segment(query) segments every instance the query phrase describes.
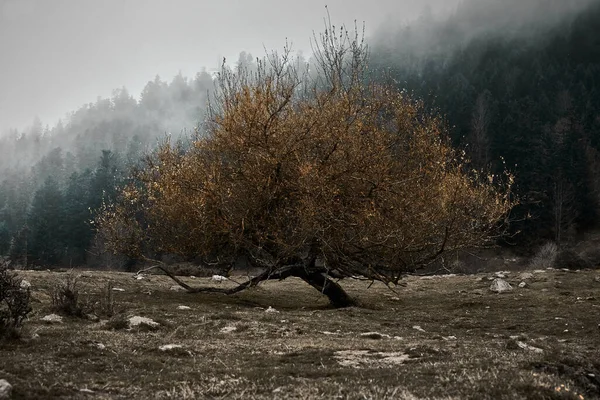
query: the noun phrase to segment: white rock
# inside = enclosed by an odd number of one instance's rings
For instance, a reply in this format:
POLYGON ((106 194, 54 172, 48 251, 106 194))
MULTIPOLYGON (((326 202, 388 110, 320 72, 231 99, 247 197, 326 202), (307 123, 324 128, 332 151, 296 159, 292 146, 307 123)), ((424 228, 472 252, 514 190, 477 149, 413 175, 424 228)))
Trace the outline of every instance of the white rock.
POLYGON ((457 340, 457 337, 455 336, 445 336, 447 337, 443 337, 443 340, 449 341, 453 340, 457 340))
POLYGON ((145 276, 141 275, 136 275, 135 278, 137 280, 141 280, 145 279, 145 276))
POLYGON ((106 347, 104 344, 100 343, 96 343, 95 345, 99 350, 103 350, 107 348, 106 347))
POLYGON ((182 345, 174 344, 166 344, 168 345, 163 345, 159 347, 159 350, 162 351, 168 351, 176 349, 182 349, 183 347, 182 345))
POLYGON ((170 287, 169 290, 174 291, 183 291, 185 290, 182 286, 176 285, 174 285, 170 287))
POLYGON ((360 337, 365 338, 377 340, 385 338, 389 339, 391 336, 377 332, 366 332, 360 334, 360 337))
POLYGON ((225 326, 227 327, 223 327, 220 331, 222 333, 229 333, 233 332, 237 330, 237 327, 233 326, 225 326))
POLYGON ((527 287, 527 283, 523 281, 521 282, 520 282, 518 286, 519 288, 523 288, 527 287))
POLYGON ((506 279, 507 276, 505 274, 501 273, 496 273, 495 276, 496 278, 505 279, 506 279))
POLYGON ((10 399, 12 390, 12 386, 9 382, 4 379, 0 379, 0 399, 4 400, 5 399, 10 399))
POLYGON ((219 281, 217 282, 227 281, 228 279, 227 277, 220 275, 213 275, 211 279, 213 281, 219 281))
POLYGON ((513 289, 511 285, 509 283, 502 279, 498 278, 495 278, 490 287, 490 291, 498 293, 502 293, 512 291, 513 289))
POLYGON ((20 288, 23 289, 29 289, 31 287, 31 283, 28 281, 23 279, 20 284, 20 288))
POLYGON ((414 329, 421 332, 427 332, 424 329, 417 325, 416 325, 412 327, 414 329))
POLYGON ((48 323, 61 323, 63 322, 63 318, 59 315, 55 314, 51 314, 43 317, 41 320, 48 323))
POLYGON ((520 341, 517 341, 517 344, 520 348, 538 353, 543 353, 543 350, 539 348, 532 346, 520 341))
POLYGON ((176 308, 179 310, 191 310, 191 307, 182 305, 181 305, 176 308))
POLYGON ((94 393, 94 391, 86 388, 78 390, 83 393, 92 394, 94 393))
POLYGON ((279 311, 270 306, 264 311, 267 313, 278 313, 279 311))
POLYGON ((525 273, 520 274, 519 279, 523 281, 525 280, 529 280, 534 278, 534 274, 529 272, 523 272, 525 273))
POLYGON ((156 322, 149 318, 138 316, 134 316, 130 318, 129 318, 128 322, 130 327, 138 327, 141 325, 146 325, 153 328, 156 328, 160 326, 160 324, 156 322))
POLYGON ((544 270, 538 269, 536 270, 534 270, 533 273, 538 274, 546 273, 548 271, 544 270))
POLYGON ((125 289, 117 287, 113 287, 112 290, 118 292, 125 292, 125 289))

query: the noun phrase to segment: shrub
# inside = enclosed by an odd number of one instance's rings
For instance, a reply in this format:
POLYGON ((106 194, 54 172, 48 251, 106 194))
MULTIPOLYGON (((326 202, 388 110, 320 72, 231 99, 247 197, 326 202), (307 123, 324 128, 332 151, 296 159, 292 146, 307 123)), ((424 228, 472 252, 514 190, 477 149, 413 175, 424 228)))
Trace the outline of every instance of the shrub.
POLYGON ((86 316, 85 310, 87 306, 82 300, 79 289, 79 279, 72 271, 67 274, 67 277, 56 285, 51 292, 52 304, 54 311, 67 316, 84 317, 86 316))
POLYGON ((530 263, 530 267, 537 269, 544 269, 553 267, 555 264, 559 250, 558 246, 553 242, 548 242, 541 247, 532 259, 530 263))
POLYGON ((18 336, 19 330, 27 316, 32 310, 30 303, 30 292, 29 288, 22 285, 23 279, 19 277, 16 273, 10 270, 6 261, 0 264, 0 338, 9 338, 18 336))
POLYGON ((572 270, 577 270, 589 268, 593 266, 591 262, 587 259, 583 257, 573 250, 571 249, 565 249, 559 251, 555 261, 555 265, 560 268, 566 268, 572 270))

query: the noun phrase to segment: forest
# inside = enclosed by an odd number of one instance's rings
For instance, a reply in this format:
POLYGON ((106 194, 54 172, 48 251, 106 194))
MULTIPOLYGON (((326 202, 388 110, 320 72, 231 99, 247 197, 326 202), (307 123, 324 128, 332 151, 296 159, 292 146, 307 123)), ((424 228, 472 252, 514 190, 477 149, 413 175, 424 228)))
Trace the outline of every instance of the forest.
MULTIPOLYGON (((502 174, 506 169, 515 175, 515 196, 519 204, 511 213, 510 234, 497 243, 528 253, 549 240, 566 247, 577 241, 581 234, 597 228, 600 218, 600 38, 600 1, 585 2, 585 6, 570 10, 553 1, 542 19, 516 1, 511 1, 515 15, 490 20, 490 5, 480 6, 474 1, 465 1, 449 16, 441 18, 426 12, 417 20, 404 25, 382 26, 368 41, 370 49, 370 79, 392 84, 423 100, 426 107, 444 116, 454 148, 465 151, 472 169, 486 173, 502 174)), ((147 84, 138 99, 123 88, 115 91, 111 98, 100 98, 71 113, 67 119, 51 127, 36 119, 28 129, 14 129, 0 136, 0 255, 19 265, 50 267, 54 266, 127 267, 127 260, 108 256, 92 222, 103 204, 112 202, 120 189, 130 183, 131 172, 159 143, 169 140, 185 146, 191 136, 202 133, 208 99, 215 88, 215 77, 204 70, 191 79, 178 74, 170 83, 158 77, 147 84)), ((253 69, 257 61, 243 51, 232 70, 253 69)))

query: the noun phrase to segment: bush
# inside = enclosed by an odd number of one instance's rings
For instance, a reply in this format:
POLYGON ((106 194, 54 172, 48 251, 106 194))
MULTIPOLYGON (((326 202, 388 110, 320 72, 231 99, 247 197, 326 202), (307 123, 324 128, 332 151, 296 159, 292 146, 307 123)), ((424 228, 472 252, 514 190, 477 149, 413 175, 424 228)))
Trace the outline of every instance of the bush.
POLYGON ((67 274, 66 279, 57 284, 54 288, 51 295, 52 299, 52 303, 54 311, 67 316, 85 317, 85 310, 86 306, 80 297, 78 277, 72 271, 67 274))
POLYGON ((561 250, 558 254, 555 261, 555 265, 560 268, 566 268, 572 270, 577 270, 584 269, 592 267, 592 263, 587 259, 583 257, 573 250, 571 249, 567 249, 565 250, 561 250))
POLYGON ((537 269, 543 269, 550 268, 554 266, 559 252, 558 246, 553 242, 548 242, 541 247, 536 254, 532 259, 530 263, 530 267, 537 269))
POLYGON ((8 268, 8 264, 4 262, 0 264, 0 338, 8 338, 18 336, 19 330, 27 316, 32 310, 30 303, 30 292, 29 288, 22 285, 23 279, 8 268))

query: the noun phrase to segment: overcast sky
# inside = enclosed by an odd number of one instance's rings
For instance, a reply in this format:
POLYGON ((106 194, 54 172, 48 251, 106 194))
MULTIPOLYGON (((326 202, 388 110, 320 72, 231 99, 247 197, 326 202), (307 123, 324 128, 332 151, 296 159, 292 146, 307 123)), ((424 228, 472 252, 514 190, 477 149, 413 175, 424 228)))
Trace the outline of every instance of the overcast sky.
POLYGON ((138 96, 145 83, 157 74, 168 81, 180 71, 191 78, 204 67, 216 68, 224 56, 234 64, 240 51, 250 51, 255 57, 264 55, 263 47, 281 50, 287 38, 308 56, 310 52, 309 40, 313 31, 322 31, 326 3, 334 23, 367 22, 367 34, 388 19, 403 21, 415 19, 428 4, 435 12, 450 8, 455 0, 225 0, 0 0, 0 133, 8 127, 22 128, 30 124, 36 114, 45 123, 54 124, 58 118, 86 103, 95 101, 97 96, 108 97, 114 88, 127 87, 133 95, 138 96))

